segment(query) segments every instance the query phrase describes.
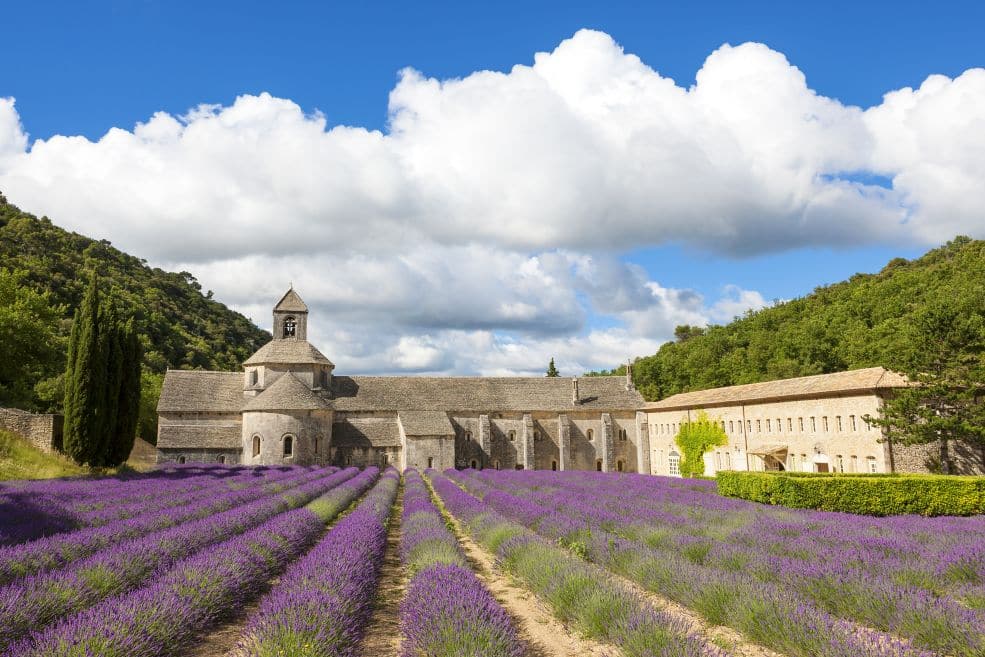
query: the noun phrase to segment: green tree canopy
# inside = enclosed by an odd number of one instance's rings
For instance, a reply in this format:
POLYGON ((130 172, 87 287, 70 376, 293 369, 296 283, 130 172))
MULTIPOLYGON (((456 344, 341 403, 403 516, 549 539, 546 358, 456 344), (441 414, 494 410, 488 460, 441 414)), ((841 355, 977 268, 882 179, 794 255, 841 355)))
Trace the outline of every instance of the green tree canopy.
POLYGON ((552 378, 559 377, 560 375, 555 365, 553 356, 550 360, 546 373, 546 377, 552 378))

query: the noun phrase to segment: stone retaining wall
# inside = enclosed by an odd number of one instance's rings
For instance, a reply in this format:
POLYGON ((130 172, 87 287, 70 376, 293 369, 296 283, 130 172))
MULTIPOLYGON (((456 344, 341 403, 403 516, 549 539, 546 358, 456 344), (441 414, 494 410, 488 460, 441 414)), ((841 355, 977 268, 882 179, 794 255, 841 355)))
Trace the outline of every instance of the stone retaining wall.
POLYGON ((22 436, 38 449, 49 453, 61 450, 62 442, 63 419, 61 415, 51 414, 36 414, 16 409, 0 408, 0 430, 5 430, 22 436))

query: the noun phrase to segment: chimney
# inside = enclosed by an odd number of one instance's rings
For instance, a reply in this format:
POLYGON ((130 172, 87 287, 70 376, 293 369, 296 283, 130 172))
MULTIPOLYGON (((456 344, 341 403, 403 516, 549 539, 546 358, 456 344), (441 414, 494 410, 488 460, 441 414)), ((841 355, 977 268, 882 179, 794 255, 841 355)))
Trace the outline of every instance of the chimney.
POLYGON ((573 405, 578 405, 580 400, 579 397, 579 388, 578 377, 572 379, 572 401, 573 405))
POLYGON ((626 380, 625 385, 627 391, 635 389, 632 378, 632 361, 629 359, 627 359, 626 374, 626 380))

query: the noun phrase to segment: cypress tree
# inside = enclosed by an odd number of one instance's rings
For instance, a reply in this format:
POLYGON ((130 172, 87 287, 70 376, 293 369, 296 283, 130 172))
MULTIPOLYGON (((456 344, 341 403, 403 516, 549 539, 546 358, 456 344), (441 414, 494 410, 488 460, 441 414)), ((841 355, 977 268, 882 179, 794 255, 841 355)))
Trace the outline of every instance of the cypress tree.
POLYGON ((99 333, 99 296, 97 275, 93 272, 90 282, 73 324, 69 352, 69 367, 66 376, 63 441, 64 452, 76 461, 83 464, 98 465, 102 436, 102 406, 104 402, 105 365, 99 333))
POLYGON ((553 356, 550 360, 548 368, 546 372, 546 377, 555 378, 560 376, 555 364, 553 356))
POLYGON ((105 365, 103 383, 99 439, 95 447, 96 454, 93 465, 106 466, 119 465, 113 461, 116 451, 116 430, 119 419, 118 412, 121 393, 121 383, 123 368, 123 358, 122 331, 113 308, 107 305, 100 311, 100 334, 101 350, 104 355, 105 365))
POLYGON ((118 327, 117 334, 120 340, 122 359, 115 427, 110 440, 112 447, 108 455, 108 465, 116 466, 122 464, 128 457, 133 447, 139 418, 141 395, 141 375, 142 347, 132 317, 126 324, 118 327))

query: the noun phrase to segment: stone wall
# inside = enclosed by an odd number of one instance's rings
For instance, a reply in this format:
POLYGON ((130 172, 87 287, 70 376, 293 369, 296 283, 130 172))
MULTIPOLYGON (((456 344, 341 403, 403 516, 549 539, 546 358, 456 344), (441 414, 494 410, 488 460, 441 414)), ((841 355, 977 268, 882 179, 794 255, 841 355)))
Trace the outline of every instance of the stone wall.
POLYGON ((5 430, 23 437, 38 449, 49 453, 62 450, 63 419, 61 415, 51 414, 35 414, 16 409, 0 408, 0 430, 5 430))
MULTIPOLYGON (((930 444, 914 445, 887 444, 895 471, 902 473, 921 473, 940 472, 941 457, 939 441, 930 444)), ((985 475, 985 448, 961 442, 951 442, 948 446, 951 474, 970 475, 985 475)))
POLYGON ((243 414, 242 443, 243 463, 254 465, 295 465, 328 464, 331 459, 330 449, 333 421, 333 413, 327 410, 310 411, 247 412, 243 414), (292 436, 291 454, 284 455, 286 436, 292 436), (254 455, 254 437, 259 437, 259 454, 254 455))
POLYGON ((197 462, 206 463, 239 464, 241 460, 241 451, 237 449, 232 450, 226 449, 192 448, 166 448, 157 450, 157 464, 174 463, 188 463, 197 462))

